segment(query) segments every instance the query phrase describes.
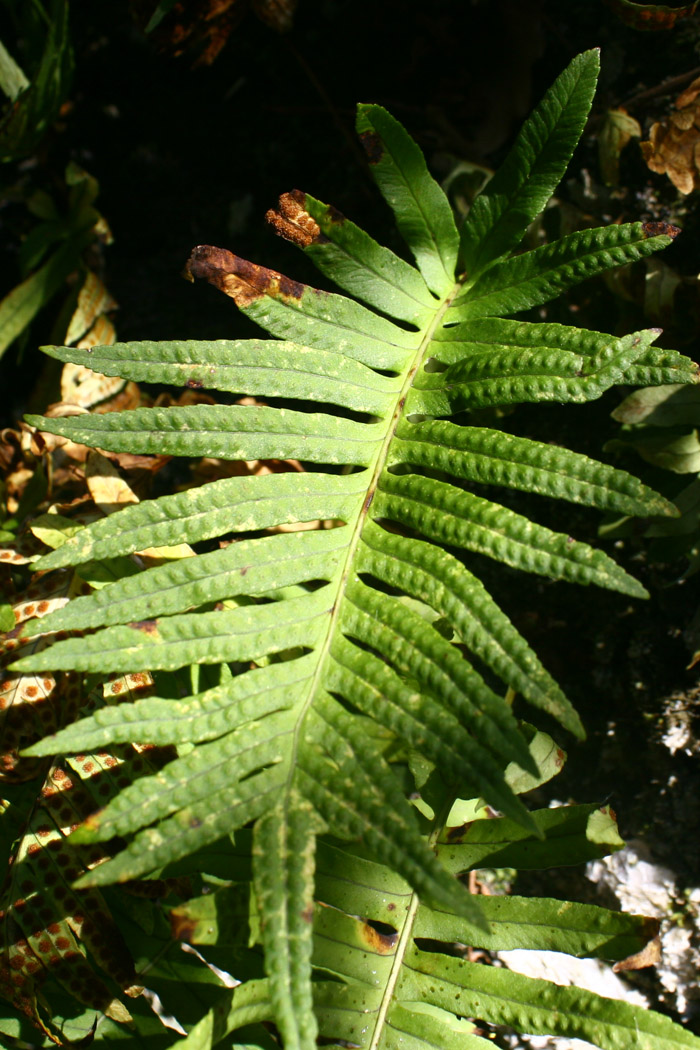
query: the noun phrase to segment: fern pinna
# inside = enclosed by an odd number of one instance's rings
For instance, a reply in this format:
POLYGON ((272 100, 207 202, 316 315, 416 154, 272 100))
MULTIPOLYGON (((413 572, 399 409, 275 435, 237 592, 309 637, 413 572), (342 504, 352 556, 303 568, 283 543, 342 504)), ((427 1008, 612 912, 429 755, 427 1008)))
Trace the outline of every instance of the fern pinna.
MULTIPOLYGON (((659 1015, 473 962, 453 946, 540 947, 617 959, 638 950, 651 933, 644 920, 551 902, 501 898, 478 907, 457 875, 486 863, 554 862, 562 821, 575 822, 576 861, 617 847, 608 816, 592 807, 531 814, 519 798, 522 778, 537 783, 542 735, 525 727, 464 654, 468 650, 509 688, 580 736, 583 728, 570 703, 465 563, 474 551, 519 569, 643 597, 645 589, 606 555, 470 491, 470 482, 508 487, 627 514, 673 515, 674 507, 629 475, 575 453, 469 423, 468 410, 520 402, 590 400, 616 383, 691 382, 696 370, 678 353, 654 349, 655 329, 619 337, 508 316, 544 303, 578 281, 666 246, 677 230, 636 223, 573 233, 559 242, 516 254, 521 239, 564 173, 589 111, 599 65, 596 51, 573 60, 526 123, 503 167, 476 200, 460 230, 416 143, 380 105, 360 105, 357 126, 372 172, 416 261, 412 266, 326 204, 294 190, 269 217, 277 232, 298 244, 349 296, 319 291, 213 246, 195 248, 186 271, 218 287, 275 339, 115 344, 86 351, 48 346, 51 356, 132 380, 221 391, 247 400, 29 421, 52 433, 107 450, 240 460, 297 459, 305 470, 225 478, 126 508, 67 535, 34 564, 44 574, 79 565, 107 565, 119 579, 21 627, 15 672, 72 672, 92 683, 149 671, 157 694, 121 703, 94 697, 83 717, 25 750, 29 756, 64 756, 88 795, 94 780, 85 756, 103 756, 137 741, 168 749, 128 773, 128 783, 69 837, 87 869, 76 887, 110 894, 120 931, 138 959, 153 952, 143 980, 167 999, 158 960, 172 943, 153 918, 150 949, 133 932, 133 913, 110 884, 190 874, 194 896, 169 912, 174 931, 241 983, 228 989, 209 974, 198 1020, 182 1006, 188 1049, 241 1044, 309 1049, 317 1041, 347 1047, 487 1047, 483 1022, 581 1036, 605 1048, 626 1046, 631 1031, 640 1047, 700 1046, 700 1041, 659 1015), (126 556, 183 542, 201 546, 196 556, 123 572, 126 556), (454 799, 482 797, 503 816, 455 829, 454 799)), ((181 1038, 131 1008, 137 1046, 163 1047, 181 1038)), ((68 1043, 81 1032, 63 1003, 62 1036, 46 1022, 49 1037, 68 1043)), ((103 1042, 122 1038, 114 1011, 96 1030, 103 1042)), ((37 1020, 8 977, 5 994, 37 1020)))

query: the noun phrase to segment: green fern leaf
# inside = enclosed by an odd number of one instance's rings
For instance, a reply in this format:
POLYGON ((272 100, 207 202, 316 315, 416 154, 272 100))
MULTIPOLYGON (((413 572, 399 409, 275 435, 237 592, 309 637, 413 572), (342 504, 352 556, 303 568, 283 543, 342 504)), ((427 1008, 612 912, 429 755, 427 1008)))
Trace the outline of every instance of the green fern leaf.
POLYGON ((461 874, 473 868, 486 867, 511 867, 523 870, 583 863, 604 856, 623 845, 617 834, 615 823, 609 810, 588 804, 535 811, 532 816, 540 832, 540 838, 506 818, 474 820, 461 833, 454 830, 447 836, 441 836, 437 846, 437 851, 443 865, 454 874, 461 874))
POLYGON ((464 265, 472 278, 495 261, 517 248, 530 222, 541 212, 563 176, 569 161, 583 131, 595 90, 599 67, 599 52, 594 50, 577 56, 547 92, 523 127, 503 165, 476 200, 463 227, 461 238, 461 253, 464 265))
POLYGON ((431 292, 438 296, 449 293, 454 284, 459 238, 449 203, 441 188, 429 174, 422 152, 394 117, 377 105, 362 105, 358 107, 357 129, 378 186, 394 213, 398 227, 414 255, 419 269, 431 292))
POLYGON ((576 283, 616 266, 634 261, 670 244, 680 230, 669 225, 665 234, 653 236, 643 222, 624 225, 592 229, 573 233, 552 244, 544 245, 526 253, 495 263, 475 281, 469 280, 453 302, 449 315, 455 322, 486 316, 501 316, 538 306, 552 299, 576 283))
POLYGON ((550 1034, 553 1028, 563 1035, 592 1042, 603 1050, 616 1050, 634 1044, 653 1050, 677 1050, 681 1047, 698 1047, 698 1039, 662 1015, 628 1003, 607 999, 573 986, 563 988, 542 980, 527 977, 505 970, 447 958, 413 949, 407 960, 397 992, 402 998, 424 1000, 443 1009, 471 1010, 476 1005, 479 1017, 486 1017, 494 1024, 504 1024, 532 1034, 550 1034))
POLYGON ((75 427, 67 427, 73 439, 117 451, 138 449, 145 453, 156 452, 194 457, 206 456, 238 460, 288 458, 301 449, 307 461, 337 464, 368 465, 374 456, 376 441, 372 426, 333 416, 260 407, 195 405, 176 409, 138 409, 124 413, 86 416, 80 435, 75 427))
MULTIPOLYGON (((290 232, 289 227, 301 215, 307 214, 318 227, 321 236, 314 235, 311 243, 305 245, 305 249, 319 269, 344 290, 371 306, 400 320, 419 325, 432 315, 436 303, 421 275, 405 261, 375 241, 367 234, 335 209, 318 201, 310 195, 294 191, 280 197, 280 213, 268 213, 271 220, 280 224, 278 232, 283 236, 290 232)), ((443 221, 449 231, 450 224, 446 216, 443 221)), ((439 202, 440 195, 434 194, 439 202)))
MULTIPOLYGON (((314 1001, 319 1033, 324 1042, 335 1047, 350 1044, 366 1050, 403 1044, 424 1048, 444 1036, 449 1046, 484 1047, 488 1044, 466 1018, 477 1018, 483 1033, 483 1024, 508 1025, 520 1031, 574 1036, 591 1041, 605 1050, 628 1046, 632 1029, 648 1050, 673 1050, 700 1046, 698 1039, 660 1015, 576 988, 562 989, 547 982, 469 960, 467 946, 503 951, 519 948, 562 951, 577 957, 620 959, 637 952, 657 933, 657 924, 642 917, 623 915, 595 906, 494 896, 482 899, 481 906, 489 921, 488 930, 444 909, 436 910, 419 901, 409 885, 359 851, 320 839, 316 850, 316 903, 313 915, 312 963, 315 970, 314 1001)), ((249 883, 244 880, 183 904, 176 911, 175 929, 181 927, 190 941, 205 951, 212 945, 234 947, 247 928, 249 883)), ((570 832, 580 858, 594 856, 600 831, 579 820, 578 833, 570 832)), ((510 822, 496 819, 483 821, 508 852, 510 822)), ((553 824, 544 841, 540 860, 546 867, 556 852, 557 831, 553 824)), ((241 852, 250 850, 249 832, 236 837, 241 852)), ((235 1028, 235 1020, 219 1029, 220 1039, 235 1028)))
POLYGON ((314 866, 316 837, 313 831, 323 829, 312 806, 305 797, 291 795, 261 818, 256 825, 253 853, 256 896, 262 917, 262 939, 270 982, 273 1015, 287 1048, 300 1048, 314 1043, 318 1033, 308 975, 312 953, 314 866))
MULTIPOLYGON (((454 796, 482 795, 535 842, 549 827, 529 813, 511 785, 510 766, 540 776, 527 739, 508 706, 464 655, 465 646, 507 685, 581 735, 581 724, 565 697, 453 549, 485 555, 520 569, 643 597, 646 591, 606 555, 467 490, 464 482, 485 482, 626 513, 673 514, 672 506, 628 476, 575 454, 447 419, 466 409, 522 401, 586 401, 635 374, 692 376, 677 357, 651 347, 657 330, 619 337, 498 317, 546 300, 577 280, 670 243, 670 236, 650 237, 641 225, 575 234, 559 244, 508 258, 566 166, 590 105, 598 58, 592 51, 572 62, 527 125, 506 165, 471 211, 460 240, 448 202, 415 144, 396 120, 378 106, 360 106, 357 124, 375 176, 417 263, 415 269, 327 206, 295 190, 269 217, 278 232, 298 244, 355 299, 306 286, 219 248, 203 245, 193 251, 187 272, 220 288, 275 340, 117 344, 88 352, 49 347, 51 355, 130 378, 283 400, 277 404, 201 405, 31 420, 38 427, 106 450, 244 459, 298 459, 308 470, 228 478, 124 509, 77 532, 35 563, 39 572, 127 557, 152 547, 219 542, 222 548, 125 576, 20 631, 50 643, 15 662, 19 671, 68 669, 93 674, 147 670, 174 675, 180 689, 188 666, 214 667, 215 683, 94 712, 27 750, 36 756, 137 738, 177 744, 180 752, 163 768, 135 780, 73 833, 76 844, 126 838, 126 848, 81 878, 81 887, 98 887, 158 872, 255 825, 252 895, 259 916, 267 980, 229 996, 203 1022, 192 1046, 235 1025, 274 1019, 287 1046, 311 1050, 316 1036, 354 1043, 361 1009, 376 1013, 374 1046, 391 1045, 393 1024, 416 1046, 428 1029, 453 1033, 465 1047, 477 1039, 454 1019, 455 1003, 429 992, 432 972, 472 1006, 464 970, 416 947, 412 931, 421 907, 484 930, 485 920, 471 897, 440 860, 438 839, 454 796), (341 968, 311 991, 318 939, 309 920, 325 874, 312 872, 319 834, 361 847, 408 907, 396 942, 378 942, 391 976, 361 985, 341 968), (428 836, 408 793, 404 753, 445 779, 433 830, 428 836), (53 639, 53 633, 80 630, 90 634, 53 639)), ((526 989, 513 982, 522 1015, 542 1027, 553 1022, 546 994, 526 989)), ((365 936, 354 916, 328 912, 340 939, 365 936)), ((495 1017, 504 1016, 508 983, 483 987, 495 1017)), ((610 1041, 611 1022, 604 1010, 595 1036, 610 1041)), ((592 951, 585 913, 576 944, 592 951)), ((540 926, 552 932, 552 911, 539 904, 540 926)), ((571 1029, 589 1031, 570 1001, 571 1029)), ((420 788, 427 803, 434 777, 420 788)))
POLYGON ((201 361, 202 344, 196 341, 120 343, 84 350, 72 347, 44 346, 42 351, 61 361, 71 360, 106 375, 119 375, 137 382, 163 383, 195 389, 203 388, 235 393, 245 390, 268 397, 283 397, 325 402, 354 410, 378 414, 385 410, 398 389, 397 383, 348 357, 291 343, 252 339, 239 341, 219 340, 206 343, 205 361, 201 361))

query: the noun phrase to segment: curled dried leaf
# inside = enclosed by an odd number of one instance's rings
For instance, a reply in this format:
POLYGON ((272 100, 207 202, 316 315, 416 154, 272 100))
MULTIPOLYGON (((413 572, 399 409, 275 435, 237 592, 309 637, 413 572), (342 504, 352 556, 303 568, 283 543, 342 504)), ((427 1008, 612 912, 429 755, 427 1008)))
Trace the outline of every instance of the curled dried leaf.
POLYGON ((278 235, 304 249, 321 238, 321 233, 318 225, 305 209, 305 196, 300 190, 294 190, 279 197, 278 212, 270 208, 266 214, 266 220, 271 224, 278 235))

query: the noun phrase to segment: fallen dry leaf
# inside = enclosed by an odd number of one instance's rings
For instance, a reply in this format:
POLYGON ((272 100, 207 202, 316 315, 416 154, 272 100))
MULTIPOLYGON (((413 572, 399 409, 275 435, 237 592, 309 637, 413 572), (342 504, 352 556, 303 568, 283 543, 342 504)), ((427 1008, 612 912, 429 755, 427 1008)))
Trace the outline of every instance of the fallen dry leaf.
POLYGON ((675 112, 671 113, 667 121, 655 123, 651 129, 649 140, 641 143, 642 152, 649 168, 656 173, 667 175, 675 187, 682 193, 687 195, 700 185, 700 81, 697 77, 678 97, 675 104, 675 112))
POLYGON ((158 49, 178 57, 188 53, 193 59, 193 67, 212 64, 249 10, 269 27, 279 32, 287 32, 292 26, 297 0, 177 0, 164 17, 154 23, 153 16, 154 4, 148 0, 130 0, 131 11, 143 29, 151 23, 150 35, 158 49))
POLYGON ((97 451, 90 451, 87 456, 85 472, 87 487, 95 504, 106 515, 120 509, 127 504, 140 502, 137 496, 116 467, 107 458, 97 451))
POLYGON ((62 371, 61 380, 61 397, 63 402, 74 404, 87 409, 112 397, 125 387, 126 381, 118 377, 107 377, 93 371, 85 366, 73 363, 66 363, 62 371))
POLYGON ((623 23, 639 30, 665 30, 672 29, 678 20, 689 17, 694 14, 698 0, 681 6, 675 7, 659 4, 632 2, 632 0, 606 0, 608 6, 612 8, 623 23))
MULTIPOLYGON (((86 275, 78 296, 77 304, 69 323, 64 342, 69 345, 85 338, 88 333, 99 319, 105 320, 111 329, 111 323, 105 315, 116 308, 117 304, 97 275, 89 270, 86 275)), ((112 329, 112 337, 105 341, 114 342, 114 334, 112 329)), ((94 341, 87 345, 98 345, 94 341)))

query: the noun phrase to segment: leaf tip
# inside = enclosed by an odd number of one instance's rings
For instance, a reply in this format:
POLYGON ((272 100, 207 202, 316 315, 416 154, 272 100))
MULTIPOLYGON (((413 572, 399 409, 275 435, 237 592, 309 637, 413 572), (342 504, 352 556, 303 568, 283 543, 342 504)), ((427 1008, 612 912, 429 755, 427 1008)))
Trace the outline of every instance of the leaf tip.
POLYGON ((51 745, 51 741, 55 738, 55 733, 33 744, 20 749, 19 754, 20 758, 28 758, 43 757, 56 754, 56 749, 51 745))
POLYGON ((587 737, 587 734, 582 722, 576 711, 572 708, 564 726, 575 738, 581 741, 585 741, 587 737))
POLYGON ((265 217, 267 222, 272 226, 277 235, 303 249, 324 239, 319 226, 306 209, 306 195, 298 189, 280 195, 278 203, 278 210, 272 209, 268 210, 265 217))
POLYGON ((72 844, 88 844, 93 842, 100 828, 100 818, 103 808, 96 811, 86 818, 72 832, 70 836, 72 844))
POLYGON ((24 422, 38 430, 41 430, 42 424, 47 421, 44 416, 31 414, 26 414, 24 417, 24 422))
POLYGON ((656 222, 645 222, 641 223, 643 236, 647 239, 659 236, 666 236, 674 240, 682 232, 680 228, 665 222, 658 221, 656 222))
POLYGON ((191 280, 202 278, 233 299, 239 309, 244 309, 267 295, 287 301, 301 299, 304 291, 303 285, 267 268, 244 259, 225 249, 209 245, 199 245, 193 249, 183 272, 191 280))

